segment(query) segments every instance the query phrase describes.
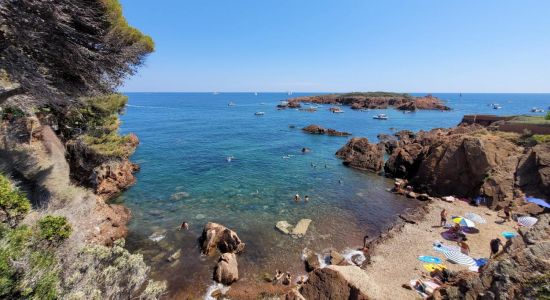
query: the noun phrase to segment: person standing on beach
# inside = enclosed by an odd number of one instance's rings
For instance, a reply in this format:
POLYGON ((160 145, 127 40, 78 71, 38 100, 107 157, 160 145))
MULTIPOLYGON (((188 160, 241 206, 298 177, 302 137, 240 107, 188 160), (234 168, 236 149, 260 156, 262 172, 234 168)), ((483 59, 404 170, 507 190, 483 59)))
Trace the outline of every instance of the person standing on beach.
POLYGON ((444 227, 446 225, 447 219, 447 214, 448 216, 446 209, 443 209, 440 214, 440 223, 441 227, 444 227))
POLYGON ((458 242, 458 244, 460 247, 461 253, 466 254, 464 255, 469 255, 470 251, 470 247, 469 246, 465 241, 467 241, 467 238, 463 238, 462 240, 458 242))
POLYGON ((490 245, 491 253, 489 257, 490 258, 494 258, 492 257, 496 256, 499 251, 500 246, 502 246, 502 241, 498 237, 490 241, 490 245))
POLYGON ((505 216, 504 220, 507 221, 511 221, 511 216, 512 204, 511 202, 508 206, 504 207, 504 212, 505 216))

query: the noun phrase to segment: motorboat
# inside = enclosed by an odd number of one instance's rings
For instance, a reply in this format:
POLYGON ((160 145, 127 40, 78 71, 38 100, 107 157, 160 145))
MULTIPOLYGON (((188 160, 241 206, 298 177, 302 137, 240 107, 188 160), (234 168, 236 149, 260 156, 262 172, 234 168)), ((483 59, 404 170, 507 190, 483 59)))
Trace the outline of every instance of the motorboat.
POLYGON ((262 116, 265 115, 265 112, 260 112, 262 111, 258 112, 254 112, 256 113, 254 115, 258 116, 262 116))
POLYGON ((334 113, 344 113, 344 111, 339 107, 331 107, 329 110, 334 113))
POLYGON ((492 108, 495 109, 500 109, 503 107, 499 105, 500 104, 495 103, 493 105, 492 103, 492 108))
POLYGON ((538 113, 542 113, 545 111, 542 109, 537 107, 533 107, 531 110, 531 112, 538 113))
POLYGON ((235 106, 237 105, 233 102, 229 102, 228 105, 229 106, 235 106))
POLYGON ((383 120, 387 120, 388 118, 389 117, 385 114, 379 114, 375 116, 374 115, 373 119, 383 120))

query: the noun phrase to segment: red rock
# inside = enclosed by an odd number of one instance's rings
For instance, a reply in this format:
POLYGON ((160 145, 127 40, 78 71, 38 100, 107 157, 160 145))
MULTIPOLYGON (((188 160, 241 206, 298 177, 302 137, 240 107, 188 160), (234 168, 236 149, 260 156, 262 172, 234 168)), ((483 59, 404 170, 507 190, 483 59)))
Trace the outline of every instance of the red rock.
POLYGON ((359 169, 368 170, 375 172, 381 172, 384 162, 384 145, 380 144, 370 144, 367 138, 352 138, 347 144, 336 152, 336 156, 344 160, 344 165, 359 169))

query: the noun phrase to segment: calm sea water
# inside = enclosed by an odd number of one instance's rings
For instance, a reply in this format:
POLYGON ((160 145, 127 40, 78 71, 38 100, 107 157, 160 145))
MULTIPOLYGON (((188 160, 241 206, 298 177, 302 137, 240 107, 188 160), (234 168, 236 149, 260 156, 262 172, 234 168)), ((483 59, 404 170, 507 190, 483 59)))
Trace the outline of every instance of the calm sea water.
POLYGON ((273 273, 276 268, 304 274, 301 252, 305 246, 318 251, 334 248, 340 251, 361 245, 363 236, 367 233, 372 236, 390 225, 402 211, 415 206, 416 202, 385 192, 393 183, 382 177, 344 167, 334 154, 348 139, 304 134, 300 128, 313 124, 345 131, 376 141, 376 135, 403 129, 415 130, 455 126, 465 114, 529 114, 532 107, 549 108, 550 94, 462 94, 435 94, 453 108, 451 112, 423 111, 406 114, 392 109, 361 112, 344 107, 345 114, 331 114, 326 106, 313 113, 291 110, 278 111, 275 106, 288 95, 280 93, 222 93, 215 95, 208 93, 130 93, 127 111, 122 117, 122 132, 135 132, 142 141, 132 159, 141 165, 136 184, 116 200, 128 206, 134 212, 127 243, 131 249, 142 253, 151 266, 155 278, 168 280, 172 297, 200 297, 211 283, 211 275, 216 259, 201 257, 196 240, 207 221, 219 222, 235 230, 247 245, 245 253, 238 258, 242 282, 260 280, 263 273, 273 273), (273 229, 277 221, 284 220, 294 224, 304 217, 313 220, 306 238, 294 239, 273 229), (294 203, 292 196, 297 193, 310 196, 310 203, 294 203), (190 232, 180 232, 175 230, 184 219, 190 224, 190 232), (165 261, 169 255, 181 249, 182 257, 174 262, 165 261), (389 120, 381 121, 371 118, 378 113, 388 114, 389 120), (493 110, 489 103, 499 103, 503 109, 493 110), (312 153, 301 154, 302 147, 312 148, 312 153), (159 241, 152 241, 151 236, 165 237, 159 241), (264 116, 254 116, 257 111, 265 112, 264 116), (230 163, 225 159, 230 156, 235 157, 230 163), (228 107, 230 100, 237 106, 228 107))

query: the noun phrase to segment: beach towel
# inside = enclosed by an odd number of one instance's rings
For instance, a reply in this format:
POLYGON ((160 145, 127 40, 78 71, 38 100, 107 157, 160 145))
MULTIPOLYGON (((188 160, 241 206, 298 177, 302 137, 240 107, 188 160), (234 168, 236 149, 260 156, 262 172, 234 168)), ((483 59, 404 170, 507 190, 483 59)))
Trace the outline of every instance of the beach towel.
POLYGON ((431 272, 435 271, 436 270, 442 270, 447 268, 444 265, 440 264, 424 264, 423 266, 426 271, 431 272))
POLYGON ((430 263, 440 264, 442 261, 441 259, 433 256, 419 256, 418 259, 423 262, 430 263))
POLYGON ((516 234, 518 233, 510 232, 502 232, 502 236, 507 239, 510 239, 518 235, 516 234))

